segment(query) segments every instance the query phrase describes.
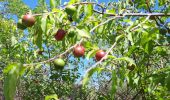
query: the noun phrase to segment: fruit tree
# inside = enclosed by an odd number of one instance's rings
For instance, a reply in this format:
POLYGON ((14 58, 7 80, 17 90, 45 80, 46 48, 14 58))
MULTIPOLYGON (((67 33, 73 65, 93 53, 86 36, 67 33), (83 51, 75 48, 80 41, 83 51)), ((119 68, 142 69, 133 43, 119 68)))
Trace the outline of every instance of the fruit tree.
POLYGON ((49 0, 49 3, 44 0, 39 0, 38 4, 33 10, 21 5, 21 8, 27 8, 25 12, 19 13, 12 10, 13 5, 18 1, 18 5, 22 3, 22 1, 1 0, 3 5, 7 4, 7 8, 3 12, 4 14, 10 10, 9 14, 17 16, 18 20, 16 23, 5 16, 1 16, 0 30, 2 30, 2 34, 0 34, 0 62, 0 66, 3 71, 3 75, 1 75, 3 84, 3 93, 5 97, 5 100, 12 100, 20 94, 24 100, 50 100, 54 99, 93 100, 170 100, 170 0, 115 0, 111 1, 93 0, 70 0, 64 3, 60 0, 49 0))

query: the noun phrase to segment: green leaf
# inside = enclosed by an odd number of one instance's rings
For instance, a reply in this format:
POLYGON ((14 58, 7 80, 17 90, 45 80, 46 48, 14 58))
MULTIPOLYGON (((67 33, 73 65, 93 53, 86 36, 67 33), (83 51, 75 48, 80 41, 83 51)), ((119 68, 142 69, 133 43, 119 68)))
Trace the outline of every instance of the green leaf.
MULTIPOLYGON (((105 29, 105 25, 103 25, 99 26, 96 30, 97 34, 102 34, 103 33, 105 29)), ((97 23, 97 25, 98 25, 98 24, 97 23)))
POLYGON ((116 37, 116 41, 117 43, 126 35, 123 34, 116 37))
POLYGON ((97 67, 90 69, 88 73, 87 73, 83 79, 82 83, 83 81, 83 85, 86 85, 88 82, 91 76, 96 72, 98 72, 98 74, 101 73, 102 69, 103 70, 105 69, 100 67, 97 67))
POLYGON ((112 55, 108 55, 107 58, 112 59, 116 59, 117 57, 112 55))
POLYGON ((149 54, 153 51, 154 44, 152 40, 148 41, 145 45, 144 44, 145 52, 149 54))
POLYGON ((129 62, 130 65, 134 64, 136 66, 135 62, 132 58, 126 57, 120 57, 122 58, 118 58, 114 60, 121 60, 129 62))
POLYGON ((170 12, 170 6, 165 10, 165 14, 168 14, 166 13, 170 12))
POLYGON ((20 64, 10 64, 12 65, 8 65, 4 73, 5 73, 4 76, 5 74, 4 78, 5 77, 4 83, 4 87, 2 88, 4 88, 4 92, 5 98, 7 100, 14 100, 16 89, 17 84, 19 80, 19 77, 22 75, 20 73, 22 69, 22 65, 20 64))
POLYGON ((88 53, 86 58, 89 60, 91 58, 95 55, 98 50, 99 49, 94 49, 89 52, 88 53))
POLYGON ((12 35, 11 40, 12 45, 10 46, 14 46, 18 41, 17 41, 15 36, 13 36, 12 35))
POLYGON ((78 29, 77 27, 78 36, 82 37, 83 38, 90 38, 91 37, 89 32, 84 29, 78 29))
POLYGON ((126 55, 126 56, 130 56, 138 47, 137 48, 134 44, 133 46, 129 47, 129 49, 126 55))
POLYGON ((86 5, 84 7, 84 12, 86 17, 92 16, 93 12, 93 6, 90 4, 86 5))
POLYGON ((79 2, 80 2, 80 0, 71 0, 67 3, 69 4, 73 4, 79 2))
POLYGON ((165 80, 167 89, 168 89, 169 92, 170 90, 170 73, 169 73, 165 80))
POLYGON ((34 45, 35 43, 40 50, 42 49, 42 30, 38 27, 33 37, 34 37, 34 45))
POLYGON ((80 21, 80 18, 79 18, 82 13, 83 5, 79 5, 75 14, 74 14, 72 18, 74 19, 72 20, 76 20, 74 21, 78 22, 80 21))
POLYGON ((54 9, 56 6, 56 2, 55 1, 57 0, 50 0, 50 5, 51 9, 54 9))
POLYGON ((46 32, 47 24, 47 15, 43 15, 42 19, 41 20, 41 28, 44 34, 46 32))
POLYGON ((116 13, 116 9, 113 8, 113 9, 106 10, 107 13, 115 14, 116 13))
POLYGON ((128 33, 127 37, 129 41, 130 41, 133 46, 134 44, 133 37, 132 36, 132 32, 128 31, 127 31, 128 33))
POLYGON ((45 100, 59 100, 57 95, 55 94, 51 95, 47 95, 45 98, 45 100))

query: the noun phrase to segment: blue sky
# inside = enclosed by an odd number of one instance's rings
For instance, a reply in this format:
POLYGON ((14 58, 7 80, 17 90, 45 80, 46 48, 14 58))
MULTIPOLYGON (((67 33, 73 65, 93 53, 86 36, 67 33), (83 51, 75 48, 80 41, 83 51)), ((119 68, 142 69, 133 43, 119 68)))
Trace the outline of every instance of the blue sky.
MULTIPOLYGON (((31 8, 37 7, 35 6, 38 4, 38 0, 23 0, 23 2, 29 6, 31 8)), ((115 1, 119 1, 117 0, 90 0, 93 1, 98 1, 99 3, 104 2, 115 1)), ((155 9, 159 10, 157 9, 159 9, 158 0, 155 1, 157 2, 154 8, 155 9)), ((62 0, 62 3, 70 1, 71 0, 62 0)), ((169 19, 168 17, 167 22, 170 22, 170 18, 169 19)), ((46 0, 46 1, 48 4, 50 0, 46 0)))
MULTIPOLYGON (((23 0, 25 4, 29 5, 32 9, 33 8, 37 5, 38 1, 39 0, 23 0)), ((98 0, 98 2, 104 2, 115 1, 119 1, 117 0, 98 0)), ((62 3, 70 1, 68 0, 62 0, 62 3)), ((50 0, 46 0, 46 1, 48 4, 50 0)), ((92 0, 94 1, 96 0, 92 0)))

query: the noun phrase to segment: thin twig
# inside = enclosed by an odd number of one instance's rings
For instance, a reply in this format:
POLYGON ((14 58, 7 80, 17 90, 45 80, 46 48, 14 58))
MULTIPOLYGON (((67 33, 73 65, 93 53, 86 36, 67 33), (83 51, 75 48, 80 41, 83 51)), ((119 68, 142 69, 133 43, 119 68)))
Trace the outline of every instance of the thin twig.
MULTIPOLYGON (((111 13, 107 13, 103 12, 105 13, 95 10, 92 10, 95 12, 101 14, 105 14, 109 16, 118 16, 122 17, 129 16, 150 16, 148 15, 153 16, 170 16, 170 13, 164 14, 166 13, 125 13, 121 15, 111 13)), ((33 14, 33 16, 40 16, 44 14, 54 14, 58 12, 43 12, 45 13, 33 14)))
MULTIPOLYGON (((102 8, 102 12, 98 11, 94 9, 92 10, 95 12, 101 14, 105 14, 109 16, 119 16, 117 14, 109 13, 104 12, 104 8, 106 8, 102 6, 102 5, 95 2, 79 2, 81 3, 76 3, 71 5, 81 5, 92 4, 93 6, 93 4, 98 6, 102 8)), ((149 13, 124 13, 123 16, 149 16, 147 15, 156 16, 170 16, 170 13, 164 14, 166 13, 151 13, 149 10, 149 13)), ((33 14, 33 16, 40 16, 44 14, 54 14, 58 12, 56 11, 54 12, 46 12, 37 14, 33 14)), ((62 7, 61 11, 62 9, 63 11, 68 4, 64 5, 59 7, 62 7)))
MULTIPOLYGON (((80 44, 83 41, 83 39, 80 40, 79 43, 76 44, 67 49, 69 48, 64 52, 62 54, 54 56, 54 57, 47 60, 38 63, 32 63, 32 64, 24 64, 23 66, 36 65, 36 64, 44 64, 44 63, 50 62, 56 59, 55 59, 64 55, 75 47, 77 45, 80 44)), ((96 26, 97 26, 90 30, 90 32, 94 31, 98 27, 110 21, 109 21, 121 16, 116 16, 116 17, 112 18, 96 26)), ((122 17, 122 16, 121 17, 122 17)), ((104 58, 104 57, 103 58, 104 58)))
POLYGON ((145 20, 130 30, 131 31, 133 31, 143 24, 149 19, 150 15, 145 19, 145 20))
MULTIPOLYGON (((158 16, 154 17, 155 22, 156 21, 156 23, 158 26, 161 26, 158 22, 157 19, 158 19, 161 24, 164 24, 164 22, 158 16), (158 18, 156 19, 156 18, 158 18)), ((151 9, 150 10, 149 1, 148 0, 146 0, 146 5, 147 5, 149 12, 152 13, 151 9)), ((164 26, 169 31, 170 31, 170 29, 168 27, 164 26)))
POLYGON ((31 65, 42 64, 49 62, 51 62, 57 58, 62 56, 69 52, 71 50, 76 46, 82 42, 83 40, 82 38, 79 42, 72 46, 67 49, 66 51, 59 55, 54 56, 54 57, 44 61, 36 63, 28 64, 23 64, 23 66, 27 66, 31 65))
MULTIPOLYGON (((102 15, 104 12, 104 7, 101 5, 95 2, 79 2, 81 3, 76 3, 72 4, 73 6, 77 5, 81 5, 92 4, 96 4, 96 5, 101 7, 102 9, 102 15)), ((58 12, 56 11, 52 12, 46 12, 37 14, 33 14, 33 16, 40 16, 44 14, 54 14, 58 12)), ((68 4, 60 6, 63 8, 60 10, 64 10, 68 4)))
POLYGON ((105 24, 112 20, 116 19, 114 18, 123 17, 121 16, 116 16, 114 17, 109 19, 104 22, 103 22, 91 29, 90 33, 94 31, 94 30, 100 26, 105 24))

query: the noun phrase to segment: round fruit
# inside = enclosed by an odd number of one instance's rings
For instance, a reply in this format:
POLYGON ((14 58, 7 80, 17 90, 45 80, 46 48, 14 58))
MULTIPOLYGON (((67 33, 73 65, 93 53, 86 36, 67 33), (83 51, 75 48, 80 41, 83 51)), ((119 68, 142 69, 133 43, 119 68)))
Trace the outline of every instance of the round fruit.
POLYGON ((85 48, 81 45, 79 45, 75 47, 73 51, 73 53, 75 57, 79 57, 84 56, 85 50, 85 48))
POLYGON ((96 53, 95 57, 97 61, 100 61, 106 54, 107 53, 102 50, 98 50, 96 53))
POLYGON ((67 32, 62 29, 59 29, 55 35, 56 36, 54 36, 56 40, 60 41, 65 37, 66 33, 67 32))
POLYGON ((152 17, 151 15, 149 19, 151 20, 155 20, 155 16, 152 15, 152 17))
POLYGON ((34 16, 31 15, 31 14, 27 14, 23 16, 22 21, 22 22, 25 26, 30 27, 34 25, 35 24, 35 20, 34 16))
POLYGON ((39 50, 36 52, 40 55, 42 55, 44 51, 43 50, 39 50))
POLYGON ((65 9, 65 11, 67 14, 72 16, 76 11, 76 7, 72 5, 68 5, 65 9))
POLYGON ((127 66, 127 70, 128 69, 132 71, 135 69, 135 65, 134 64, 130 64, 127 66))
POLYGON ((54 65, 56 69, 63 69, 65 65, 65 61, 63 59, 59 58, 54 60, 54 65))
POLYGON ((21 19, 20 19, 17 24, 17 28, 18 28, 22 30, 26 29, 27 27, 24 25, 23 24, 21 19))

